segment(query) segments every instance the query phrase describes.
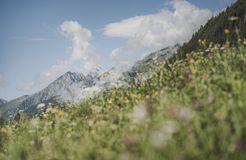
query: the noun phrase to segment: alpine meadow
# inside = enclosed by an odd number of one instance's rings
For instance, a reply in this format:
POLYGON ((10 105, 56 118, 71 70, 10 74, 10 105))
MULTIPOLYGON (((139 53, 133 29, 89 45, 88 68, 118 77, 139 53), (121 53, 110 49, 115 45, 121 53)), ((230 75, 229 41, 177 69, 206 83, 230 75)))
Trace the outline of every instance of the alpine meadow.
MULTIPOLYGON (((81 26, 76 21, 65 21, 60 28, 61 34, 71 40, 72 46, 72 53, 69 58, 51 67, 51 71, 41 75, 47 76, 54 75, 52 71, 66 68, 60 74, 36 91, 10 100, 0 99, 0 160, 220 160, 246 160, 246 11, 246 0, 238 0, 226 5, 223 10, 211 15, 209 9, 201 9, 192 4, 193 1, 179 0, 175 1, 167 1, 167 7, 173 5, 175 11, 165 9, 155 14, 135 17, 108 24, 104 29, 104 36, 109 36, 127 39, 123 46, 113 50, 112 55, 117 60, 115 65, 104 70, 97 66, 95 70, 86 72, 70 71, 70 67, 78 62, 85 64, 84 71, 96 63, 97 55, 96 50, 92 43, 96 41, 91 31, 81 26), (181 18, 174 19, 178 11, 188 12, 192 10, 190 18, 196 14, 195 19, 201 20, 203 15, 206 23, 193 24, 198 26, 188 38, 182 33, 180 27, 175 32, 175 25, 180 25, 175 20, 185 23, 181 18), (125 57, 132 59, 137 54, 144 51, 148 53, 135 61, 127 68, 125 57), (177 40, 171 45, 163 39, 168 36, 177 40), (149 41, 155 51, 144 48, 149 41), (168 21, 171 28, 168 33, 165 29, 168 21), (152 34, 153 29, 160 29, 157 34, 152 34), (135 35, 130 35, 133 27, 135 35), (158 41, 162 45, 160 50, 158 41), (145 46, 139 50, 135 48, 145 46), (196 16, 201 12, 200 18, 196 16), (125 60, 118 61, 121 57, 125 60), (165 21, 160 20, 166 17, 165 21), (122 52, 126 52, 124 57, 122 52), (161 23, 158 27, 157 22, 161 23)), ((52 40, 37 38, 24 43, 30 43, 37 47, 39 43, 53 44, 52 40)), ((0 91, 3 85, 12 84, 3 81, 0 73, 0 91)), ((38 85, 42 78, 38 76, 31 86, 38 85)), ((187 19, 187 24, 182 24, 181 28, 190 27, 187 19)), ((14 37, 14 41, 18 41, 23 38, 14 37)), ((112 45, 119 42, 114 38, 112 45)), ((99 18, 92 21, 102 21, 99 18)), ((1 59, 5 57, 0 54, 1 59)), ((101 32, 99 28, 96 32, 101 32)), ((103 45, 107 45, 100 41, 103 45)))

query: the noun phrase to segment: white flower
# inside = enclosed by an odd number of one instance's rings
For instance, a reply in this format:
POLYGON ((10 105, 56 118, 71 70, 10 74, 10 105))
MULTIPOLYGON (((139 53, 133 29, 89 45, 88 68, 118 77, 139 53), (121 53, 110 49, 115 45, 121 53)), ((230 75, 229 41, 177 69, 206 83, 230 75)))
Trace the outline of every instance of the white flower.
POLYGON ((188 120, 186 121, 192 120, 195 115, 195 114, 190 108, 186 107, 178 107, 174 109, 174 113, 177 118, 183 120, 188 120))
POLYGON ((94 120, 93 119, 89 119, 87 122, 90 127, 94 125, 94 120))
POLYGON ((92 112, 96 114, 101 113, 102 109, 103 108, 96 106, 94 106, 90 109, 92 109, 92 112))
POLYGON ((182 107, 180 111, 180 117, 185 118, 183 119, 189 120, 194 119, 192 118, 196 115, 195 114, 191 109, 186 107, 182 107))
POLYGON ((141 103, 143 104, 140 104, 134 107, 133 111, 130 115, 130 117, 133 123, 139 123, 143 121, 147 116, 147 110, 145 104, 141 103))
POLYGON ((153 146, 158 147, 163 146, 161 145, 166 145, 168 141, 169 140, 171 139, 174 133, 178 130, 177 123, 173 121, 168 121, 164 123, 164 124, 160 129, 153 132, 152 133, 150 136, 150 140, 153 146))

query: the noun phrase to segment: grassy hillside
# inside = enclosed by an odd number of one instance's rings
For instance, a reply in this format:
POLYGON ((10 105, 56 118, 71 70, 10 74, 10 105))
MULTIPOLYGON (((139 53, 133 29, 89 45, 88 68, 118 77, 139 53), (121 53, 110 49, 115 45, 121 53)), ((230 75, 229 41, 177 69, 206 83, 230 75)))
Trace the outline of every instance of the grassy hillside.
POLYGON ((195 33, 192 38, 189 42, 183 45, 179 52, 180 52, 181 57, 184 58, 187 52, 188 53, 200 49, 199 44, 199 40, 207 40, 208 42, 212 42, 218 44, 224 44, 227 42, 225 41, 230 41, 233 45, 237 45, 237 42, 240 37, 242 39, 246 37, 246 0, 237 0, 237 2, 231 6, 226 9, 218 15, 210 19, 206 24, 206 25, 201 27, 198 32, 195 33))
POLYGON ((246 157, 246 78, 246 39, 236 49, 228 46, 212 45, 201 52, 195 52, 188 54, 187 59, 170 64, 163 62, 156 64, 156 71, 151 79, 138 83, 132 82, 128 87, 115 88, 72 108, 66 107, 60 110, 58 105, 50 108, 40 117, 28 119, 20 119, 0 127, 0 159, 7 160, 71 160, 75 159, 104 160, 116 159, 125 160, 133 160, 140 159, 144 160, 161 159, 210 160, 218 159, 229 160, 233 159, 242 160, 246 157))

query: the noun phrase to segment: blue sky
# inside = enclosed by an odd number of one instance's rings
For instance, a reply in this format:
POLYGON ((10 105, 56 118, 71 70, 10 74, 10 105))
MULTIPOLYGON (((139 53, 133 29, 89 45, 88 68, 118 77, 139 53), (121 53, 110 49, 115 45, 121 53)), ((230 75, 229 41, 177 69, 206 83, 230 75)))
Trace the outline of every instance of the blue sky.
MULTIPOLYGON (((176 23, 171 20, 174 15, 175 9, 182 11, 185 7, 175 4, 162 0, 68 0, 0 0, 0 19, 1 23, 0 28, 0 97, 9 100, 25 94, 31 94, 41 89, 57 77, 68 70, 84 72, 87 67, 92 68, 99 64, 105 71, 114 65, 122 62, 126 62, 126 57, 132 59, 136 59, 140 57, 138 53, 147 52, 165 47, 174 43, 181 43, 189 38, 189 35, 180 32, 182 42, 177 41, 176 35, 180 28, 176 30, 170 30, 170 25, 181 25, 183 21, 176 23), (161 20, 161 18, 166 19, 158 29, 149 25, 161 20), (152 31, 157 31, 163 33, 159 37, 152 31), (146 43, 144 40, 151 39, 150 43, 146 43), (165 31, 168 33, 169 37, 165 37, 165 31), (78 55, 76 59, 76 49, 78 55), (123 52, 130 53, 124 55, 123 52), (141 23, 141 26, 135 26, 141 23), (82 37, 87 35, 87 38, 82 37)), ((183 5, 189 8, 202 17, 201 20, 196 17, 190 22, 199 25, 206 22, 211 14, 217 13, 236 0, 189 0, 183 5)), ((192 30, 186 33, 194 32, 197 26, 192 30)))

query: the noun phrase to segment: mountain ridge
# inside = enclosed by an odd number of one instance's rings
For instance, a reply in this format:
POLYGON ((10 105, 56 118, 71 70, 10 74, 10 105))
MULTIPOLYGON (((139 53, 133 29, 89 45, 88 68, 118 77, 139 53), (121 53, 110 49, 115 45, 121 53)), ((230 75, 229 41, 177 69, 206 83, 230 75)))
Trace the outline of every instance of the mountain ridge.
POLYGON ((84 74, 75 72, 71 72, 69 71, 64 74, 51 83, 46 87, 38 92, 33 94, 29 96, 23 96, 15 99, 5 104, 0 108, 0 112, 3 112, 5 116, 3 117, 8 118, 10 118, 20 111, 29 114, 35 114, 39 112, 37 106, 41 103, 45 104, 44 108, 45 107, 46 107, 51 103, 61 100, 65 102, 75 102, 79 100, 77 99, 82 99, 84 95, 78 94, 78 92, 83 90, 85 88, 90 87, 94 85, 96 80, 97 80, 97 74, 91 73, 85 76, 84 74), (77 90, 74 89, 76 88, 77 90))
POLYGON ((88 97, 94 96, 101 91, 106 90, 114 86, 125 84, 121 79, 125 79, 132 78, 141 79, 141 77, 135 77, 130 75, 135 74, 138 72, 144 72, 143 78, 150 77, 152 70, 148 70, 148 64, 152 63, 159 60, 167 59, 173 55, 180 46, 176 45, 172 47, 167 47, 161 50, 151 53, 140 60, 132 67, 126 72, 122 72, 120 76, 115 79, 114 74, 114 69, 107 74, 100 75, 92 72, 86 75, 81 73, 68 71, 59 77, 43 89, 29 96, 23 96, 15 99, 3 105, 2 110, 0 107, 0 112, 3 112, 6 119, 13 117, 16 113, 21 112, 31 115, 37 114, 43 109, 48 107, 48 105, 59 101, 65 102, 69 104, 73 104, 83 100, 88 97))
POLYGON ((225 44, 227 41, 231 43, 231 45, 236 46, 238 43, 238 38, 242 39, 246 38, 246 5, 246 0, 239 0, 233 4, 229 7, 228 7, 223 11, 216 16, 209 19, 207 23, 198 30, 187 43, 184 43, 182 47, 178 50, 179 55, 178 57, 182 59, 186 57, 186 53, 187 54, 193 51, 197 51, 200 47, 199 40, 205 40, 208 42, 210 42, 218 44, 225 44))

